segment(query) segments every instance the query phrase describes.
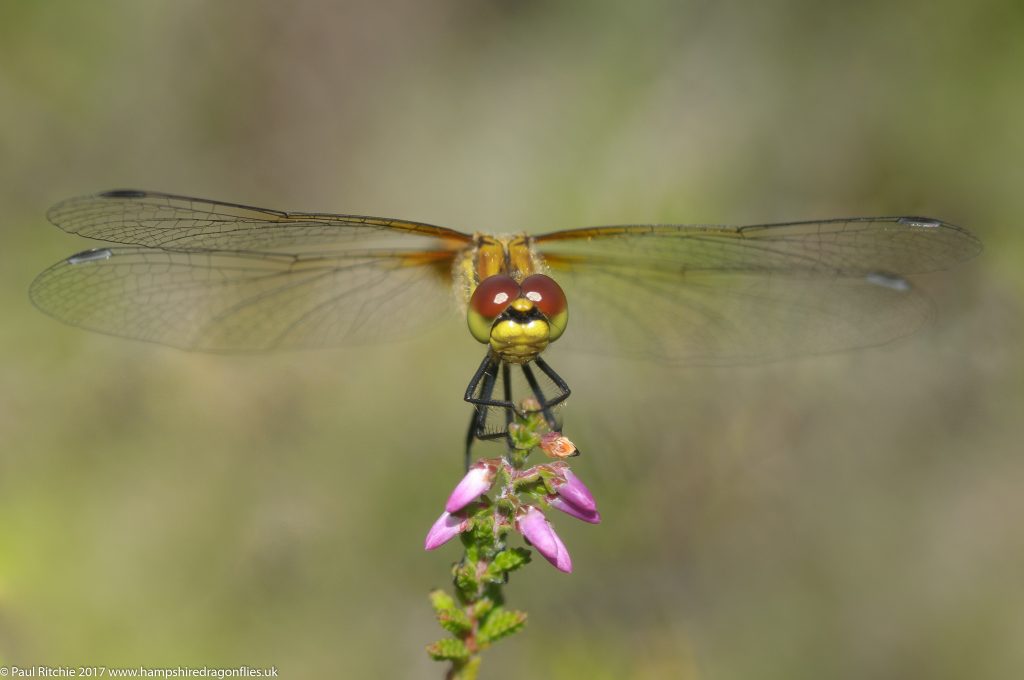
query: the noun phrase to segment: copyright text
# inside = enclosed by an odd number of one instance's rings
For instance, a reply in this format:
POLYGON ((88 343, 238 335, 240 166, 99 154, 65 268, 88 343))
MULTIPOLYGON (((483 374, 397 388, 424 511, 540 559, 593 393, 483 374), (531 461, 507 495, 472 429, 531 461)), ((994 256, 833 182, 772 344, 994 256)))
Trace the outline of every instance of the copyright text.
POLYGON ((183 666, 161 667, 148 667, 144 666, 130 667, 82 666, 52 666, 39 665, 35 666, 0 666, 0 678, 63 678, 67 677, 86 678, 272 678, 278 677, 277 666, 261 667, 241 666, 228 668, 201 666, 187 667, 183 666))

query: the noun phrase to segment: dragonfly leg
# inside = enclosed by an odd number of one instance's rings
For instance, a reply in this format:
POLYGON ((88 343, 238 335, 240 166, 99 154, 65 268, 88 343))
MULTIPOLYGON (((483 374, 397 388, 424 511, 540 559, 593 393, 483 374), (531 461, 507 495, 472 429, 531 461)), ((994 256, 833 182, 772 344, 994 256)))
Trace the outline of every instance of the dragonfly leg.
POLYGON ((506 435, 505 439, 509 451, 512 451, 514 447, 509 430, 514 418, 514 406, 512 406, 512 398, 511 375, 509 364, 506 362, 502 362, 503 398, 510 405, 505 408, 506 435))
POLYGON ((487 410, 493 403, 491 399, 496 382, 499 360, 488 352, 467 387, 465 399, 474 405, 474 409, 467 434, 464 458, 464 468, 468 471, 471 459, 471 448, 475 439, 483 438, 487 415, 487 410), (479 386, 479 397, 473 396, 479 386))
MULTIPOLYGON (((504 363, 497 356, 489 354, 485 359, 467 387, 464 400, 476 406, 486 406, 506 409, 510 408, 514 409, 515 405, 511 400, 511 393, 506 389, 505 398, 501 400, 493 398, 495 385, 498 375, 499 365, 504 363)), ((503 372, 503 376, 508 374, 503 372)))
POLYGON ((553 416, 551 409, 562 402, 570 396, 571 391, 565 380, 559 375, 541 358, 537 357, 534 362, 541 370, 556 386, 560 391, 557 395, 549 399, 544 394, 532 370, 527 363, 521 366, 525 377, 536 398, 540 403, 542 412, 549 426, 554 430, 558 427, 557 422, 553 416))
POLYGON ((544 394, 532 370, 528 364, 522 364, 521 368, 525 378, 535 397, 540 405, 541 410, 548 425, 552 429, 557 429, 558 425, 551 411, 551 406, 544 394))
POLYGON ((488 352, 472 377, 465 391, 464 400, 471 403, 477 403, 474 394, 480 382, 484 375, 492 365, 496 362, 496 358, 489 352, 488 352))
POLYGON ((471 461, 471 452, 472 446, 475 440, 477 412, 477 408, 475 406, 470 419, 465 442, 464 455, 464 472, 468 472, 471 461))
MULTIPOLYGON (((513 398, 510 365, 489 351, 468 383, 464 398, 474 406, 465 442, 464 466, 467 471, 471 461, 471 448, 476 439, 486 440, 504 437, 510 450, 514 447, 508 429, 514 421, 517 410, 513 398), (505 431, 489 433, 485 430, 490 407, 504 410, 505 431), (494 395, 499 377, 499 369, 502 386, 500 399, 494 395)), ((558 393, 552 397, 546 396, 529 363, 519 365, 533 395, 540 404, 541 411, 549 427, 553 430, 560 426, 551 409, 569 397, 571 392, 566 381, 538 356, 534 361, 540 369, 558 389, 558 393)))
POLYGON ((564 401, 571 395, 571 391, 567 382, 548 365, 539 355, 534 361, 544 374, 548 376, 561 392, 557 397, 548 402, 548 406, 552 407, 564 401))
MULTIPOLYGON (((571 394, 571 390, 565 380, 556 372, 541 358, 537 357, 535 362, 542 371, 561 391, 559 395, 548 401, 546 405, 548 409, 566 400, 571 394)), ((577 448, 575 452, 570 455, 577 456, 582 452, 577 448)), ((545 410, 545 416, 548 422, 551 426, 551 420, 547 418, 548 412, 545 410)))

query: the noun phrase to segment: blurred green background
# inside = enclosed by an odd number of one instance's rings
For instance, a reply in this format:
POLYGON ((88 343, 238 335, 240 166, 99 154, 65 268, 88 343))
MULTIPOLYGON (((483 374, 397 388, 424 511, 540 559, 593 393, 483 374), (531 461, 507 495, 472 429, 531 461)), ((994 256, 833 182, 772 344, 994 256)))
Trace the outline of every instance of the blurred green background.
POLYGON ((740 223, 851 215, 926 214, 971 227, 987 244, 982 256, 931 286, 942 311, 933 327, 889 347, 749 368, 670 370, 662 366, 550 352, 549 359, 574 387, 565 429, 587 454, 577 463, 606 519, 599 527, 554 518, 578 568, 568 577, 540 562, 513 579, 509 603, 531 612, 527 632, 497 646, 484 661, 488 678, 1017 678, 1024 672, 1024 229, 1024 5, 993 2, 819 3, 440 1, 29 2, 0 2, 0 429, 0 661, 16 664, 277 665, 283 677, 440 678, 422 646, 440 635, 425 598, 430 587, 444 586, 456 546, 424 554, 421 543, 456 478, 468 409, 460 396, 481 352, 458 318, 421 340, 366 348, 241 357, 192 354, 67 328, 33 309, 25 291, 36 272, 91 243, 65 235, 44 221, 48 205, 70 196, 128 185, 279 208, 394 216, 492 233, 632 222, 740 223))

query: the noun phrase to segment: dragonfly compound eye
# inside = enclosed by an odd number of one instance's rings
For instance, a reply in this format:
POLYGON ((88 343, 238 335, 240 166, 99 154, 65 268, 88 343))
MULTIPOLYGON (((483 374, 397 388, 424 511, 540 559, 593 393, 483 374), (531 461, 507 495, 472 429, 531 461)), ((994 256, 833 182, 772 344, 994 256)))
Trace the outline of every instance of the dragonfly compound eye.
POLYGON ((520 287, 511 276, 499 274, 490 277, 481 282, 474 291, 470 299, 467 312, 467 320, 470 331, 474 338, 484 344, 489 341, 491 327, 495 319, 506 310, 513 301, 520 297, 520 287))
POLYGON ((533 302, 536 307, 547 317, 550 327, 550 341, 554 341, 564 332, 568 319, 568 308, 566 296, 558 284, 551 278, 543 274, 534 274, 524 279, 521 285, 522 295, 533 302))

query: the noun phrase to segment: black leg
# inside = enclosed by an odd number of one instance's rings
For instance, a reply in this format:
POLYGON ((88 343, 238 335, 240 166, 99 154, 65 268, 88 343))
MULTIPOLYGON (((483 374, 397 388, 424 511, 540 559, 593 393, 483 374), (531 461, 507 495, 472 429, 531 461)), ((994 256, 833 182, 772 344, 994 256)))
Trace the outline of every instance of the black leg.
MULTIPOLYGON (((505 402, 512 403, 512 394, 510 370, 509 364, 505 362, 502 362, 503 397, 505 402)), ((506 409, 506 424, 511 424, 513 417, 513 413, 506 409)))
POLYGON ((561 391, 561 394, 550 402, 547 406, 554 406, 565 400, 571 395, 571 391, 566 381, 551 368, 539 355, 535 360, 535 362, 542 372, 550 378, 561 391))
POLYGON ((466 438, 464 454, 464 470, 468 471, 471 461, 471 451, 472 445, 484 423, 486 419, 486 406, 479 405, 474 395, 482 379, 484 382, 480 394, 488 400, 493 389, 493 382, 497 369, 497 360, 488 352, 471 379, 466 389, 464 400, 474 403, 474 409, 471 416, 466 438))
MULTIPOLYGON (((508 446, 512 448, 512 441, 507 429, 514 421, 517 408, 513 400, 510 365, 489 350, 466 387, 464 399, 475 406, 465 440, 464 466, 467 471, 471 461, 471 449, 475 439, 488 440, 504 437, 508 446), (503 432, 486 432, 489 408, 502 408, 505 415, 505 428, 503 432), (503 384, 501 399, 495 398, 499 368, 503 384)), ((533 361, 558 389, 559 393, 550 399, 545 395, 529 363, 519 365, 533 395, 537 399, 546 422, 552 430, 559 428, 552 409, 570 396, 570 390, 566 382, 542 358, 538 357, 533 361)))
POLYGON ((471 379, 465 391, 464 400, 475 404, 474 394, 479 383, 486 371, 496 360, 490 352, 488 352, 471 379))
MULTIPOLYGON (((535 361, 538 366, 555 384, 561 391, 560 395, 550 402, 549 406, 554 406, 566 400, 571 394, 571 390, 565 380, 558 374, 541 358, 537 357, 535 361)), ((571 456, 578 456, 582 452, 577 448, 571 456)))
POLYGON ((472 445, 475 439, 477 412, 477 407, 474 407, 470 420, 465 442, 464 457, 464 472, 468 472, 471 461, 471 451, 472 445))
POLYGON ((494 360, 487 368, 483 376, 480 392, 480 399, 474 402, 476 410, 476 417, 475 436, 481 438, 485 436, 485 430, 488 413, 488 409, 496 402, 491 401, 496 381, 498 369, 498 361, 494 360))
POLYGON ((557 424, 551 411, 547 400, 529 365, 524 363, 521 367, 521 369, 528 384, 539 404, 542 412, 547 423, 551 429, 557 429, 557 424))
MULTIPOLYGON (((507 403, 512 404, 512 397, 511 374, 510 368, 508 362, 502 362, 503 397, 507 403)), ((505 413, 506 431, 506 442, 507 446, 510 451, 514 448, 511 437, 508 433, 514 417, 515 411, 514 406, 509 406, 504 409, 505 413)))
POLYGON ((477 406, 489 406, 503 408, 515 407, 511 400, 497 400, 492 398, 497 377, 499 365, 504 363, 496 356, 488 354, 467 387, 464 400, 477 406), (480 387, 479 396, 473 396, 479 386, 480 387), (488 380, 492 383, 487 385, 488 380))

